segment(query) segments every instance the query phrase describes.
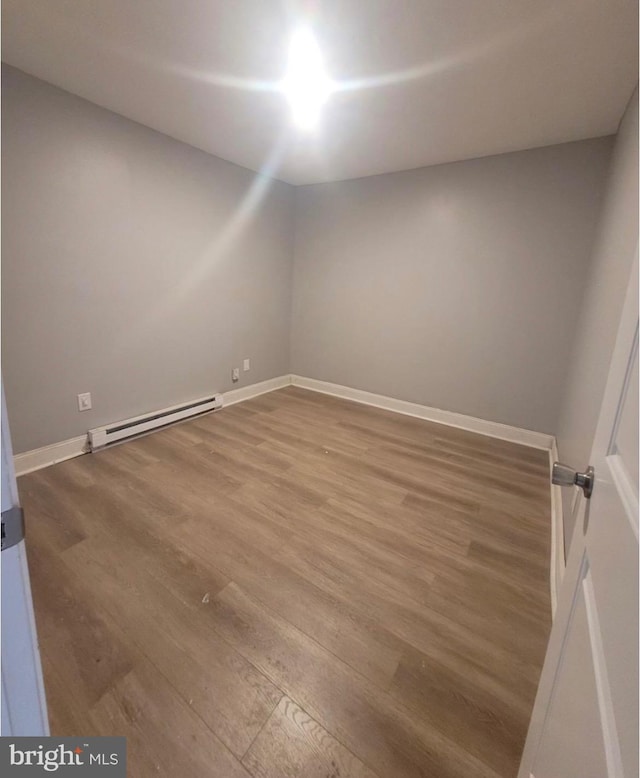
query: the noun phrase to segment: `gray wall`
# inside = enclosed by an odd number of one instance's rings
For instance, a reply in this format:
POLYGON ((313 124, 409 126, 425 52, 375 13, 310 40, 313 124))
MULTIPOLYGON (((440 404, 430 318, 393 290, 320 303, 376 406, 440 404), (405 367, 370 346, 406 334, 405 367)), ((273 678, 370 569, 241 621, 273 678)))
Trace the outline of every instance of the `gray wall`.
MULTIPOLYGON (((598 227, 576 334, 573 340, 565 391, 557 431, 559 453, 564 461, 579 469, 588 464, 623 303, 638 242, 638 92, 637 87, 622 120, 615 144, 602 214, 598 227)), ((568 510, 565 510, 565 543, 566 547, 573 528, 568 510)), ((569 498, 569 490, 564 490, 564 497, 569 498)))
MULTIPOLYGON (((252 372, 241 374, 241 385, 292 372, 496 421, 556 433, 565 380, 571 378, 561 425, 561 447, 580 462, 578 435, 570 420, 571 391, 580 393, 580 361, 569 362, 613 140, 600 139, 346 182, 297 188, 266 179, 163 136, 8 67, 3 67, 3 372, 16 453, 85 433, 88 428, 231 387, 230 370, 250 356, 252 372), (95 409, 78 414, 75 395, 90 390, 95 409)), ((584 310, 599 310, 602 293, 594 259, 584 310)), ((605 296, 606 307, 614 306, 623 284, 619 280, 605 296)), ((630 188, 628 159, 611 181, 624 178, 624 191, 630 188)), ((617 217, 609 215, 609 232, 618 234, 617 217)))
POLYGON ((9 68, 3 67, 2 92, 2 289, 3 373, 15 453, 83 434, 88 428, 232 387, 229 372, 249 356, 252 370, 242 374, 241 386, 289 372, 289 340, 294 189, 208 155, 9 68), (78 413, 76 394, 91 391, 94 410, 78 413), (265 184, 265 198, 246 201, 256 181, 265 184))
POLYGON ((296 236, 292 333, 292 372, 435 407, 544 432, 555 433, 583 287, 613 141, 605 138, 339 183, 301 187, 296 190, 296 236))

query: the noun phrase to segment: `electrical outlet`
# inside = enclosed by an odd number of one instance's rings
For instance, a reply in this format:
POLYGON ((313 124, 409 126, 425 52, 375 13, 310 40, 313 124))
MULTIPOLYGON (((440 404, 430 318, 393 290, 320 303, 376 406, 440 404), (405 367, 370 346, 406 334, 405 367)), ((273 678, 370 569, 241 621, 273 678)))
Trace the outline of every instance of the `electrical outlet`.
POLYGON ((232 371, 232 381, 235 382, 239 381, 240 376, 240 372, 239 368, 233 368, 232 371))
POLYGON ((246 358, 248 359, 244 359, 243 365, 243 369, 245 372, 250 370, 250 359, 246 358))
POLYGON ((91 393, 82 393, 77 395, 78 407, 78 411, 82 412, 83 411, 90 410, 92 407, 91 393))

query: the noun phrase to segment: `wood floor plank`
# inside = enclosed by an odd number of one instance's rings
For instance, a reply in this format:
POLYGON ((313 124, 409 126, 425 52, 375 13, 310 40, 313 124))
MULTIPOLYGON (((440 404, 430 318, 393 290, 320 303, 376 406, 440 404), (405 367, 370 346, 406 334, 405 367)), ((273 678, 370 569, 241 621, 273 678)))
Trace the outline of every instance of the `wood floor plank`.
MULTIPOLYGON (((354 531, 359 533, 363 523, 372 525, 381 533, 391 533, 396 540, 418 548, 427 547, 437 551, 441 546, 446 555, 456 551, 465 553, 470 541, 480 506, 474 504, 465 508, 443 504, 436 499, 432 500, 423 497, 413 502, 409 499, 413 495, 407 495, 400 505, 383 503, 379 501, 371 502, 341 496, 327 499, 326 506, 338 508, 343 519, 354 522, 354 531)), ((387 543, 381 538, 380 542, 387 543)))
POLYGON ((65 566, 61 559, 50 555, 40 546, 32 534, 28 552, 29 568, 36 613, 38 636, 51 663, 55 665, 70 693, 75 696, 80 706, 87 710, 110 688, 133 668, 137 654, 111 620, 105 617, 95 601, 87 597, 77 576, 65 566))
POLYGON ((530 587, 520 587, 495 576, 485 569, 478 569, 473 563, 452 566, 449 570, 437 574, 431 587, 431 593, 440 595, 445 604, 463 602, 470 610, 474 609, 489 620, 496 615, 513 629, 522 628, 531 633, 532 639, 544 641, 550 627, 550 614, 548 604, 548 596, 532 596, 530 587))
POLYGON ((390 588, 377 578, 369 576, 366 569, 356 569, 337 559, 325 549, 319 549, 317 545, 295 537, 277 555, 278 559, 321 588, 339 597, 348 596, 351 603, 369 617, 383 623, 388 630, 414 647, 445 662, 465 656, 480 662, 487 668, 500 667, 500 673, 517 687, 521 684, 529 686, 537 683, 539 668, 537 664, 532 665, 528 658, 513 652, 502 646, 491 636, 477 634, 455 619, 455 612, 445 615, 428 606, 428 597, 418 601, 396 587, 390 588))
POLYGON ((443 778, 469 776, 496 776, 494 771, 467 751, 459 749, 436 728, 427 726, 387 695, 366 684, 347 666, 287 622, 262 607, 232 582, 216 597, 207 613, 218 631, 337 739, 365 763, 383 774, 399 777, 437 775, 443 778))
POLYGON ((458 672, 416 651, 406 651, 398 668, 390 693, 426 719, 431 721, 450 737, 454 739, 464 733, 465 747, 502 775, 516 775, 523 741, 527 731, 529 706, 525 705, 515 706, 498 694, 488 694, 467 672, 458 672))
POLYGON ((239 414, 239 410, 233 407, 225 410, 224 414, 220 413, 201 417, 189 423, 206 434, 205 442, 221 448, 226 444, 232 446, 240 444, 248 446, 257 446, 266 439, 255 432, 249 419, 260 418, 261 414, 247 409, 247 414, 239 414))
POLYGON ((52 731, 58 735, 123 734, 128 737, 131 776, 333 776, 461 778, 511 778, 515 775, 550 627, 548 567, 550 550, 548 453, 293 387, 289 387, 18 479, 27 518, 27 544, 52 731))
POLYGON ((283 697, 278 706, 242 761, 255 778, 377 778, 376 774, 366 766, 334 738, 298 705, 287 697, 283 697))
MULTIPOLYGON (((345 464, 340 453, 322 449, 314 454, 298 456, 294 467, 289 472, 289 477, 304 485, 321 493, 325 499, 332 497, 344 497, 361 500, 365 494, 375 501, 398 505, 402 502, 407 493, 404 486, 376 478, 363 471, 359 464, 360 457, 349 457, 349 466, 345 464)), ((281 444, 270 444, 274 447, 281 448, 281 444)), ((267 448, 266 443, 261 448, 267 448)))
POLYGON ((347 501, 336 499, 330 499, 310 516, 310 521, 335 537, 352 543, 356 537, 360 548, 378 551, 382 549, 409 564, 430 569, 449 555, 465 555, 469 547, 469 542, 458 535, 428 533, 423 533, 420 520, 411 525, 411 519, 398 507, 394 507, 395 518, 401 516, 403 527, 402 531, 392 524, 378 519, 375 511, 367 511, 366 519, 358 510, 347 505, 347 501), (413 526, 414 532, 407 533, 407 525, 413 526))
POLYGON ((546 622, 529 618, 527 613, 522 614, 510 604, 497 603, 467 596, 467 590, 459 591, 448 578, 444 587, 432 585, 426 602, 430 610, 452 620, 491 645, 498 647, 501 651, 518 657, 529 665, 532 669, 531 677, 537 682, 537 674, 536 669, 546 648, 545 630, 546 622))
POLYGON ((173 689, 149 661, 142 661, 113 687, 91 710, 90 717, 93 727, 104 733, 116 733, 127 737, 127 775, 131 778, 150 778, 154 776, 210 776, 214 778, 250 778, 250 774, 205 725, 195 712, 173 689))
POLYGON ((446 434, 438 433, 434 436, 433 448, 442 452, 450 452, 473 457, 481 462, 503 464, 515 466, 526 466, 528 475, 548 474, 549 462, 547 450, 532 448, 506 441, 497 440, 484 436, 462 431, 456 434, 447 430, 446 434))
POLYGON ((29 533, 34 527, 46 541, 45 545, 50 553, 59 552, 84 539, 86 535, 82 522, 74 521, 73 502, 67 510, 64 497, 56 487, 48 485, 41 475, 29 474, 20 478, 20 493, 21 503, 26 515, 32 517, 29 526, 29 533))
POLYGON ((445 504, 459 504, 464 507, 486 501, 499 506, 505 501, 509 504, 519 503, 539 512, 545 510, 547 497, 534 495, 540 490, 525 492, 517 482, 511 485, 506 482, 493 479, 489 482, 480 476, 464 477, 459 467, 455 468, 445 460, 434 457, 418 462, 409 462, 406 458, 400 461, 388 451, 378 450, 368 452, 362 464, 372 474, 385 481, 389 481, 405 489, 409 492, 430 498, 437 493, 445 504))
POLYGON ((65 736, 99 736, 104 734, 89 718, 90 705, 81 695, 69 693, 70 686, 75 689, 78 681, 73 674, 66 678, 65 667, 60 665, 56 655, 58 651, 54 645, 51 658, 47 647, 41 640, 40 645, 40 654, 44 679, 50 731, 52 735, 61 734, 65 736))
POLYGON ((88 590, 105 611, 122 626, 139 653, 151 661, 171 683, 184 700, 235 755, 241 757, 271 713, 282 693, 258 671, 207 627, 206 611, 209 603, 201 600, 215 597, 216 591, 202 591, 197 600, 187 605, 174 595, 170 583, 166 586, 142 567, 136 565, 135 559, 124 557, 120 545, 100 539, 69 550, 65 555, 65 562, 85 579, 88 590))
POLYGON ((324 591, 279 562, 270 554, 246 542, 243 536, 207 517, 193 519, 176 538, 175 543, 207 558, 254 597, 383 689, 389 686, 399 662, 404 644, 384 629, 378 623, 352 607, 348 601, 339 599, 324 591))
POLYGON ((488 566, 507 575, 520 578, 524 575, 527 581, 537 588, 537 584, 542 590, 548 578, 548 566, 538 559, 532 559, 521 554, 513 548, 505 548, 503 544, 486 541, 474 540, 470 542, 467 556, 472 560, 477 560, 483 564, 488 566))
POLYGON ((509 465, 485 464, 481 457, 472 457, 473 467, 469 467, 469 458, 458 454, 443 454, 439 451, 418 454, 396 446, 385 446, 380 449, 380 455, 385 458, 390 466, 422 476, 427 471, 443 471, 452 478, 458 478, 467 485, 474 485, 480 494, 488 487, 500 492, 536 501, 541 500, 540 489, 541 481, 546 482, 538 473, 532 474, 523 480, 519 468, 509 465))

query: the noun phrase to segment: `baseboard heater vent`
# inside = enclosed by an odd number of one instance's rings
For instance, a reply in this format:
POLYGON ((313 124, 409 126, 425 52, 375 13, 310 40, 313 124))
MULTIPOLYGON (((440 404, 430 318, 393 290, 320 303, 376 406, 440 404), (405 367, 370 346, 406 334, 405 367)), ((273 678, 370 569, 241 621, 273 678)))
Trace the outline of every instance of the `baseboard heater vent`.
POLYGON ((223 397, 220 393, 211 396, 180 405, 153 412, 148 414, 121 421, 105 426, 96 428, 88 431, 89 444, 91 452, 101 449, 110 444, 124 440, 179 421, 219 409, 223 406, 223 397))

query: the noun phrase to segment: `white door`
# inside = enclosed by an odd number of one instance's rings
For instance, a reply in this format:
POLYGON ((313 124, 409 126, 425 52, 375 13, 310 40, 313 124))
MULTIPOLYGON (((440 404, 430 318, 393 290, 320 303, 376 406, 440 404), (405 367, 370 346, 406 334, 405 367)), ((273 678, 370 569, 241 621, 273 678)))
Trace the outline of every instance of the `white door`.
POLYGON ((574 530, 552 630, 518 778, 633 778, 638 776, 638 302, 638 259, 637 252, 606 386, 590 462, 595 470, 593 494, 589 500, 583 498, 574 530))
MULTIPOLYGON (((35 626, 24 540, 2 549, 0 560, 1 590, 1 632, 2 638, 1 703, 0 735, 5 736, 40 736, 49 734, 45 697, 35 626)), ((18 497, 4 395, 2 388, 2 482, 1 507, 4 521, 8 511, 18 506, 18 497)))

